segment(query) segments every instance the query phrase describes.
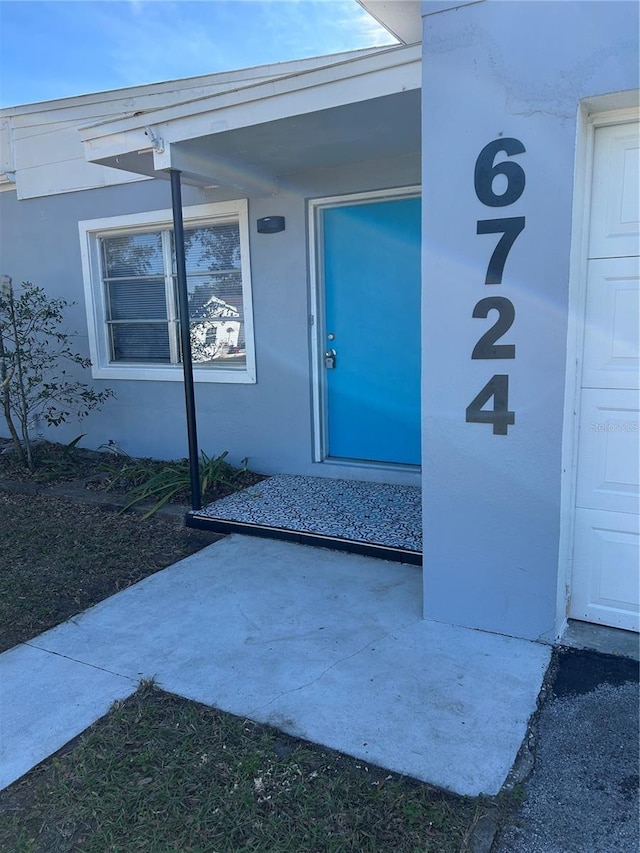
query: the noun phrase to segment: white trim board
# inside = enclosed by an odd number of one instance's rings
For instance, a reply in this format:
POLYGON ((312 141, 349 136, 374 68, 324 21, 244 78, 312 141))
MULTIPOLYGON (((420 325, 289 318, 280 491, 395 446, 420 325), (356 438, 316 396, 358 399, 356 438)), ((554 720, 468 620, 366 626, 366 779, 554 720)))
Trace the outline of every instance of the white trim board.
MULTIPOLYGON (((620 108, 621 94, 588 99, 580 105, 578 115, 573 200, 572 236, 570 263, 564 412, 563 419, 559 556, 555 636, 560 638, 567 626, 573 567, 573 554, 577 468, 580 387, 582 372, 582 357, 584 342, 584 322, 587 285, 587 266, 595 133, 597 127, 635 122, 640 118, 640 107, 620 108)), ((623 93, 627 102, 637 103, 637 93, 623 93)))

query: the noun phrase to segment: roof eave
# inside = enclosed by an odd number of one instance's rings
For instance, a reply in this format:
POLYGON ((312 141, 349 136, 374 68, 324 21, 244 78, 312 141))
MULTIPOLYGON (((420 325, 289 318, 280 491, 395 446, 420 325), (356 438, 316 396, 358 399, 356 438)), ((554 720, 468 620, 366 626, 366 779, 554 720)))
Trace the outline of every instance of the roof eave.
POLYGON ((152 152, 157 170, 170 168, 170 149, 174 143, 315 111, 421 87, 421 52, 419 46, 405 46, 265 82, 148 112, 143 115, 94 124, 80 129, 86 160, 132 171, 132 157, 118 161, 123 155, 144 154, 148 170, 148 155, 152 152))
POLYGON ((422 21, 420 0, 356 0, 382 27, 406 46, 422 42, 422 21))

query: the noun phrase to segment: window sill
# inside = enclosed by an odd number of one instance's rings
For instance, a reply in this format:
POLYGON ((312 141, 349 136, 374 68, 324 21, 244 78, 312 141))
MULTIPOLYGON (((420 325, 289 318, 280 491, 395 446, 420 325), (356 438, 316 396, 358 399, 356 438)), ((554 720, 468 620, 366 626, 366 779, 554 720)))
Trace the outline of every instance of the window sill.
MULTIPOLYGON (((169 367, 109 365, 107 366, 92 366, 92 375, 93 379, 118 380, 129 380, 182 382, 184 379, 182 367, 178 366, 169 367)), ((219 368, 205 369, 194 367, 193 372, 194 382, 199 383, 256 384, 255 371, 251 368, 233 369, 227 369, 219 368)))

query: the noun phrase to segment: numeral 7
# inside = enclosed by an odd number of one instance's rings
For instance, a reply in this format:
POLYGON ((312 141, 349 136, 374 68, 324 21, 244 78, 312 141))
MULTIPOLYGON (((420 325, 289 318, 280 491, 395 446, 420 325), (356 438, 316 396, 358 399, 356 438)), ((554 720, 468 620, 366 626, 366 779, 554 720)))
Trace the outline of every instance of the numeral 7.
POLYGON ((477 222, 477 234, 503 233, 490 259, 484 284, 501 284, 506 259, 516 239, 525 226, 525 217, 500 218, 499 219, 481 220, 477 222))

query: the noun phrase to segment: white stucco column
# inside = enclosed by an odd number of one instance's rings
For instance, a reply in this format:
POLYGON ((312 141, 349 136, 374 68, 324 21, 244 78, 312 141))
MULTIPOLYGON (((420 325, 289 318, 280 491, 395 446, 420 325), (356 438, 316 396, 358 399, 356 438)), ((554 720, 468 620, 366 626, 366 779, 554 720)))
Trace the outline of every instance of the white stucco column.
POLYGON ((423 369, 424 611, 425 618, 528 638, 553 637, 562 618, 557 605, 563 418, 575 144, 578 111, 581 99, 638 87, 637 49, 638 13, 635 2, 520 2, 486 1, 434 13, 432 3, 423 2, 423 369), (502 247, 487 269, 499 241, 502 247))

